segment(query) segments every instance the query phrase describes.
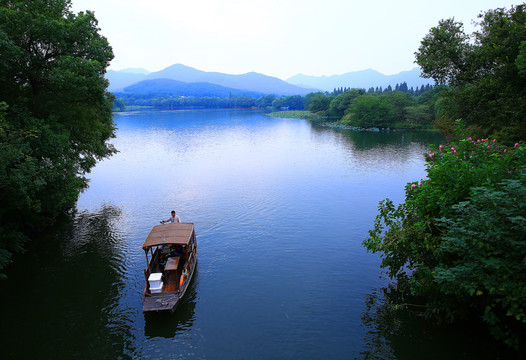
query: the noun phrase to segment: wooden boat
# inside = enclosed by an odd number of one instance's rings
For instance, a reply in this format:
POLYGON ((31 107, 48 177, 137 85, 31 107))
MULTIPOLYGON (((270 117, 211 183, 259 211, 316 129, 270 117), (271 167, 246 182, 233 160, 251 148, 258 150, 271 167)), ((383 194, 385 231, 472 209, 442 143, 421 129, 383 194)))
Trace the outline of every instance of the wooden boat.
POLYGON ((143 312, 151 312, 168 311, 173 312, 188 288, 197 264, 197 248, 196 237, 193 223, 170 223, 154 226, 147 237, 142 247, 146 255, 147 267, 144 271, 146 281, 143 299, 143 312))

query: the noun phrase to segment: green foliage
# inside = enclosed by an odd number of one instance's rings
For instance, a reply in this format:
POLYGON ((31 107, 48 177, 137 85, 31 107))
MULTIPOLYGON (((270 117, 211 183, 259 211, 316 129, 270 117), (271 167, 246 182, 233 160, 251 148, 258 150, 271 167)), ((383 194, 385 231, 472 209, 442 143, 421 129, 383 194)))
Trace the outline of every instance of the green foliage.
MULTIPOLYGON (((374 226, 364 244, 369 251, 382 253, 382 266, 391 278, 395 279, 401 292, 426 299, 427 314, 448 322, 474 312, 484 317, 495 335, 501 333, 511 337, 510 328, 518 326, 525 330, 526 293, 524 284, 526 280, 525 212, 526 206, 526 147, 518 143, 513 147, 502 146, 494 140, 485 139, 474 141, 470 138, 433 149, 428 155, 429 161, 427 169, 428 179, 408 184, 406 188, 406 201, 396 207, 388 198, 381 202, 374 226)), ((512 345, 516 345, 517 338, 507 337, 512 345)))
POLYGON ((436 268, 434 277, 442 292, 484 310, 483 318, 491 327, 492 333, 498 338, 506 341, 514 347, 518 347, 518 339, 507 325, 506 317, 526 325, 526 172, 524 167, 519 174, 519 178, 514 180, 504 180, 493 187, 486 186, 471 189, 469 199, 452 206, 455 214, 439 219, 440 226, 447 229, 440 247, 442 260, 436 268))
MULTIPOLYGON (((433 78, 437 83, 450 85, 451 89, 443 94, 445 100, 442 104, 442 116, 450 120, 463 119, 467 125, 470 135, 478 137, 494 137, 507 144, 512 144, 526 137, 524 122, 526 115, 525 47, 526 31, 526 4, 521 4, 508 10, 502 9, 490 10, 478 16, 480 29, 471 36, 464 33, 462 24, 451 19, 442 21, 425 36, 416 55, 416 61, 422 68, 424 77, 433 78)), ((452 121, 443 121, 444 125, 452 121)), ((453 129, 444 129, 451 132, 453 129)))
POLYGON ((522 41, 519 50, 519 54, 516 59, 515 62, 519 75, 524 79, 526 79, 526 41, 522 41))
POLYGON ((392 112, 393 120, 402 122, 407 120, 408 108, 416 103, 415 98, 409 94, 401 91, 391 91, 383 94, 381 97, 384 103, 389 104, 392 112))
POLYGON ((309 110, 309 107, 311 103, 313 98, 318 95, 324 95, 323 93, 319 92, 314 92, 306 95, 304 99, 304 110, 309 110))
POLYGON ((211 97, 207 96, 203 97, 164 97, 157 94, 153 94, 117 93, 116 95, 122 100, 126 107, 130 108, 137 107, 144 107, 168 110, 191 109, 221 109, 244 108, 251 108, 255 107, 262 108, 267 108, 271 107, 275 104, 281 103, 295 109, 303 109, 303 98, 300 96, 290 96, 277 98, 273 95, 268 95, 257 99, 249 96, 240 96, 232 95, 228 97, 211 97))
POLYGON ((454 85, 458 78, 464 74, 469 64, 467 62, 469 55, 472 51, 472 47, 469 42, 469 36, 464 33, 463 28, 463 24, 452 19, 448 19, 439 21, 439 25, 431 29, 421 42, 421 46, 416 54, 416 62, 421 66, 424 77, 432 78, 439 84, 450 84, 454 85))
POLYGON ((294 96, 287 96, 276 98, 272 103, 272 109, 274 110, 278 110, 282 108, 287 108, 290 110, 303 110, 304 108, 304 100, 302 96, 296 95, 294 96))
POLYGON ((353 105, 349 111, 352 115, 350 124, 354 126, 366 128, 376 127, 381 128, 388 127, 393 123, 395 118, 394 111, 394 106, 388 101, 386 97, 366 94, 356 98, 353 105))
POLYGON ((267 116, 281 118, 285 118, 304 119, 317 121, 322 120, 326 120, 326 117, 324 117, 318 114, 310 112, 311 111, 302 111, 294 110, 292 111, 283 111, 273 112, 265 114, 267 116))
POLYGON ((355 99, 360 96, 365 94, 365 89, 352 89, 348 90, 342 94, 338 95, 330 102, 329 109, 329 115, 341 119, 344 115, 347 110, 351 107, 355 99))
POLYGON ((271 108, 272 106, 273 101, 276 99, 276 96, 271 94, 272 95, 267 95, 256 100, 256 106, 260 108, 271 108))
POLYGON ((419 126, 432 123, 433 118, 432 113, 429 105, 417 105, 413 106, 409 106, 404 108, 405 115, 404 119, 407 123, 416 127, 419 126))
MULTIPOLYGON (((376 91, 372 90, 366 93, 364 89, 351 89, 332 98, 329 105, 328 112, 329 116, 338 119, 341 124, 360 128, 427 128, 435 119, 436 110, 435 105, 438 100, 437 93, 441 90, 430 87, 422 87, 422 91, 416 92, 407 88, 407 83, 396 85, 396 90, 376 91), (418 93, 418 98, 414 95, 418 93)), ((311 99, 322 99, 323 94, 318 93, 311 99)))
POLYGON ((112 111, 125 111, 126 107, 124 100, 119 98, 116 98, 113 103, 112 111))
POLYGON ((79 192, 88 185, 84 174, 90 171, 97 161, 116 152, 107 141, 114 136, 114 126, 111 113, 113 98, 106 90, 108 84, 104 77, 105 70, 113 56, 111 48, 105 38, 98 34, 97 22, 92 12, 74 14, 70 12, 70 2, 65 0, 33 0, 29 1, 0 1, 0 98, 7 106, 3 105, 0 126, 0 231, 0 270, 5 266, 11 253, 22 250, 22 244, 28 233, 46 225, 75 204, 79 192))
POLYGON ((310 99, 308 107, 308 110, 315 113, 322 112, 326 112, 330 109, 329 108, 332 98, 320 93, 317 93, 310 99))

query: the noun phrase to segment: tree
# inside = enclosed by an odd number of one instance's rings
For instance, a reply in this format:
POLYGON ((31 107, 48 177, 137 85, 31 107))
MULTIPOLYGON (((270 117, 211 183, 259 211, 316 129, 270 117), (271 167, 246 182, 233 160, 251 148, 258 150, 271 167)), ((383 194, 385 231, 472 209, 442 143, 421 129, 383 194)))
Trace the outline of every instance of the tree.
POLYGON ((414 106, 409 106, 404 109, 405 113, 405 120, 410 124, 414 126, 422 125, 431 123, 433 119, 433 113, 431 110, 429 105, 416 105, 414 106))
POLYGON ((462 24, 451 19, 440 21, 438 26, 431 29, 422 41, 419 49, 415 54, 417 63, 421 66, 424 77, 433 78, 437 84, 448 84, 451 90, 443 93, 443 97, 448 99, 444 104, 448 105, 444 110, 443 116, 448 119, 450 124, 456 119, 463 119, 468 126, 468 130, 472 136, 487 137, 494 137, 510 144, 526 137, 526 128, 523 123, 526 116, 525 46, 526 32, 526 3, 507 9, 490 10, 479 15, 480 30, 470 36, 464 33, 462 24))
POLYGON ((109 82, 103 78, 113 54, 107 40, 98 33, 97 21, 92 12, 74 14, 70 10, 70 0, 0 0, 0 98, 7 104, 0 134, 0 238, 0 247, 7 256, 0 257, 0 269, 6 265, 12 252, 19 251, 24 234, 48 224, 60 214, 74 205, 81 190, 87 187, 86 175, 99 159, 112 155, 116 150, 107 141, 114 136, 114 125, 112 117, 113 96, 106 91, 109 82))
POLYGON ((276 97, 275 95, 271 94, 262 97, 257 100, 256 101, 256 106, 263 108, 271 107, 272 105, 272 103, 276 97))
POLYGON ((308 106, 308 110, 312 112, 318 112, 327 111, 331 102, 332 98, 328 97, 321 93, 317 93, 311 98, 310 99, 310 103, 308 106))
POLYGON ((438 26, 431 29, 421 42, 418 52, 415 53, 416 57, 416 61, 422 68, 423 77, 428 78, 433 78, 437 84, 447 84, 454 85, 458 80, 462 80, 458 78, 464 76, 468 70, 470 56, 473 51, 473 47, 469 42, 469 36, 464 33, 463 28, 463 24, 452 19, 449 19, 440 21, 438 26))
POLYGON ((330 102, 329 109, 329 114, 337 118, 342 118, 346 110, 348 110, 354 100, 359 96, 365 94, 365 89, 353 89, 345 92, 345 93, 338 95, 330 102))
POLYGON ((349 111, 350 125, 366 128, 376 127, 383 128, 391 126, 394 120, 392 108, 392 105, 386 100, 387 98, 383 96, 377 96, 366 94, 356 98, 352 106, 349 111))
POLYGON ((413 97, 409 94, 404 93, 400 91, 390 91, 381 95, 385 100, 386 102, 390 104, 391 108, 395 121, 402 122, 406 120, 407 112, 406 107, 413 105, 415 101, 413 97))
MULTIPOLYGON (((484 319, 496 337, 514 347, 518 347, 518 335, 526 333, 526 265, 525 228, 526 195, 524 191, 526 184, 526 147, 519 143, 507 148, 494 140, 482 139, 475 141, 470 138, 432 149, 428 156, 427 179, 407 184, 405 202, 396 206, 388 198, 379 204, 379 212, 369 238, 363 242, 369 251, 382 253, 382 267, 386 268, 390 277, 396 279, 398 289, 407 298, 420 301, 428 316, 432 316, 442 321, 451 321, 474 314, 484 319)), ((457 131, 457 137, 462 138, 462 131, 457 131)))

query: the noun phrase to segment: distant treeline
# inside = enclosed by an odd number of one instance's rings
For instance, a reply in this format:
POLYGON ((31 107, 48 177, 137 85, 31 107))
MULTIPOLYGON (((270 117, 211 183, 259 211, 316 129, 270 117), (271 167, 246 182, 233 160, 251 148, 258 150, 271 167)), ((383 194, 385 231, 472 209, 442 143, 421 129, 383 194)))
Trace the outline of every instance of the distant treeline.
POLYGON ((346 125, 362 128, 426 128, 431 127, 432 122, 437 119, 440 113, 440 107, 437 106, 439 95, 445 87, 434 87, 429 85, 420 91, 406 92, 398 90, 392 90, 390 86, 384 90, 380 89, 372 91, 372 87, 368 92, 363 89, 351 89, 341 93, 337 90, 334 94, 315 93, 306 95, 305 108, 314 113, 325 115, 346 125))
MULTIPOLYGON (((430 85, 431 84, 423 85, 419 88, 414 89, 413 87, 409 88, 407 82, 404 82, 400 84, 396 84, 394 89, 389 85, 384 89, 380 86, 374 87, 370 87, 366 92, 380 92, 395 91, 399 91, 410 94, 416 96, 420 95, 429 90, 434 86, 430 85)), ((339 95, 344 93, 348 91, 353 89, 349 87, 341 87, 339 88, 334 88, 333 95, 339 95)))
POLYGON ((372 87, 368 90, 343 88, 336 89, 331 93, 314 92, 306 95, 282 96, 268 95, 257 98, 249 96, 239 96, 232 94, 228 97, 177 97, 161 94, 140 94, 118 93, 114 105, 114 111, 123 111, 130 107, 145 107, 168 110, 189 109, 208 109, 253 108, 277 110, 308 110, 321 116, 329 117, 333 120, 341 120, 343 123, 361 127, 378 127, 382 128, 397 126, 408 128, 427 126, 435 119, 436 112, 435 105, 437 91, 432 85, 423 86, 419 89, 408 88, 407 83, 395 85, 394 91, 390 85, 386 89, 372 87))
POLYGON ((243 108, 250 108, 257 107, 258 99, 250 96, 241 96, 231 95, 227 97, 182 97, 164 96, 161 94, 151 95, 135 94, 116 94, 117 97, 114 103, 114 111, 124 111, 129 107, 147 107, 166 110, 193 109, 220 109, 243 108))
POLYGON ((299 95, 279 97, 272 95, 268 95, 257 98, 249 96, 237 96, 232 94, 228 97, 178 97, 158 95, 124 94, 116 94, 117 97, 114 103, 114 111, 124 111, 129 107, 149 107, 157 109, 171 110, 186 109, 220 109, 243 108, 248 109, 253 108, 270 109, 279 110, 286 107, 289 110, 303 110, 305 107, 305 98, 299 95))

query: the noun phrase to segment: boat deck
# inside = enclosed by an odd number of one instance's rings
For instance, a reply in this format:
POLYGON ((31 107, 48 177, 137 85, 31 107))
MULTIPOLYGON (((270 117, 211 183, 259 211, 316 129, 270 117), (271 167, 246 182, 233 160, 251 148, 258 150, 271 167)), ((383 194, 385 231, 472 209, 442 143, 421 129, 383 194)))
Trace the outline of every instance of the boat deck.
POLYGON ((180 291, 175 291, 173 292, 164 292, 160 294, 156 294, 152 296, 144 297, 143 302, 143 312, 168 311, 173 311, 179 300, 180 296, 180 291))

